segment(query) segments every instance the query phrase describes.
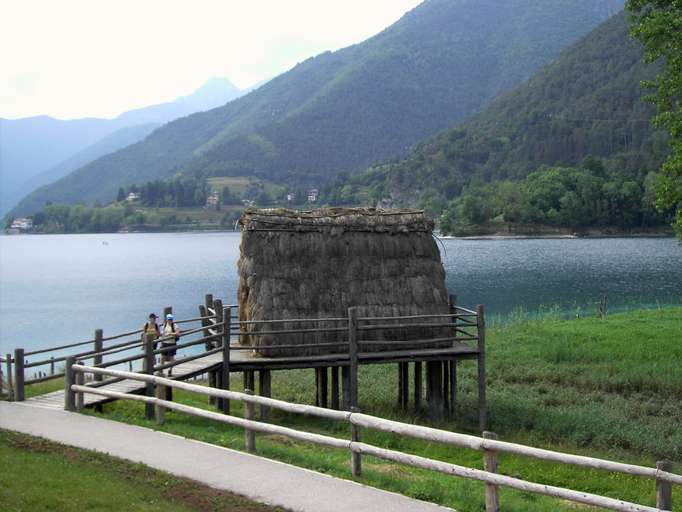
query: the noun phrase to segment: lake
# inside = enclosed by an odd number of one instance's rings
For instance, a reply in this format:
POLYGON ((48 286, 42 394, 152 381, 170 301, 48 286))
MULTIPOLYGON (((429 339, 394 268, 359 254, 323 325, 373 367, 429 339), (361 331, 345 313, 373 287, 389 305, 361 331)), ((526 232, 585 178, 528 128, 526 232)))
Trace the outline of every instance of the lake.
MULTIPOLYGON (((5 354, 18 346, 30 349, 90 339, 95 328, 103 328, 105 336, 141 326, 150 312, 161 313, 164 306, 172 305, 177 317, 195 316, 206 292, 234 303, 238 284, 236 265, 239 254, 240 233, 118 234, 19 236, 0 236, 0 353, 5 354)), ((682 246, 673 238, 605 238, 592 239, 484 240, 443 240, 441 247, 450 292, 457 294, 461 305, 485 304, 488 315, 498 321, 511 312, 522 310, 532 313, 553 308, 569 314, 579 311, 594 315, 597 303, 605 293, 611 310, 682 303, 682 246)))

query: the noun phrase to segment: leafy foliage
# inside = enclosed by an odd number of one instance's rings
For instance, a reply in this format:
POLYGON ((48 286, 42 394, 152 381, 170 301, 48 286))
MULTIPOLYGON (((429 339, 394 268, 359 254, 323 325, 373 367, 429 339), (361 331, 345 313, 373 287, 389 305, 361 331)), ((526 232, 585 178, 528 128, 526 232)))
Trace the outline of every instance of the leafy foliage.
POLYGON ((682 0, 628 0, 627 8, 634 13, 631 20, 632 26, 631 33, 645 46, 645 58, 648 63, 663 60, 664 64, 662 71, 652 80, 645 83, 649 87, 655 89, 656 93, 654 99, 658 112, 655 123, 669 131, 671 152, 663 167, 658 191, 660 208, 676 207, 677 211, 675 225, 678 235, 682 240, 682 0))
POLYGON ((540 224, 579 230, 594 227, 616 226, 624 230, 656 226, 665 222, 666 216, 656 211, 653 190, 657 175, 653 172, 648 175, 643 184, 617 173, 608 174, 597 159, 589 158, 581 168, 542 167, 519 182, 497 181, 467 189, 465 193, 450 203, 441 218, 441 230, 447 234, 457 233, 471 225, 481 225, 495 220, 512 224, 540 224))
POLYGON ((342 170, 356 171, 382 160, 405 154, 411 144, 457 123, 489 104, 495 97, 523 82, 564 48, 623 6, 623 0, 518 0, 510 3, 497 0, 427 0, 392 26, 363 43, 308 59, 251 93, 220 108, 192 115, 168 124, 152 133, 146 140, 95 161, 33 195, 34 202, 108 201, 115 197, 118 187, 176 176, 253 176, 295 186, 320 186, 342 170))

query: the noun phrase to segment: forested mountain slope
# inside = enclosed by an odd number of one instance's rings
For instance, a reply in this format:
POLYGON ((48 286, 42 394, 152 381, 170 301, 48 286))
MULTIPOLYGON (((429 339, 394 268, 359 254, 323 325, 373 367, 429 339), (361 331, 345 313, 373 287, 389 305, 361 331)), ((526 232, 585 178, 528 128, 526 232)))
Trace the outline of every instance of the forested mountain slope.
POLYGON ((653 129, 650 120, 654 108, 644 100, 641 81, 653 76, 655 69, 642 63, 642 48, 628 36, 626 13, 620 13, 600 26, 582 40, 563 52, 558 59, 517 89, 505 95, 468 121, 415 146, 405 160, 375 167, 357 176, 342 180, 326 191, 326 199, 331 202, 376 201, 384 198, 385 203, 416 203, 425 192, 438 195, 447 200, 457 196, 470 184, 506 179, 520 179, 541 165, 574 166, 589 155, 602 158, 608 169, 641 181, 647 173, 658 168, 667 151, 665 134, 653 129))
POLYGON ((359 170, 378 161, 405 154, 413 143, 464 120, 501 94, 524 81, 568 46, 623 6, 623 0, 427 0, 390 27, 369 40, 333 53, 327 52, 302 63, 248 95, 217 109, 184 118, 158 129, 144 141, 100 159, 36 193, 34 203, 111 200, 120 186, 171 177, 176 174, 254 176, 289 184, 320 185, 342 170, 359 170))

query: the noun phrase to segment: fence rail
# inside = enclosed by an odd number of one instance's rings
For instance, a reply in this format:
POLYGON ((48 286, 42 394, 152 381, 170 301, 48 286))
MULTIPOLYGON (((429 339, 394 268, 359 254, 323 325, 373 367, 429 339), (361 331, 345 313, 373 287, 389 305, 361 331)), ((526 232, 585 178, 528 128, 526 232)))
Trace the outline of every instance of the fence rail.
POLYGON ((668 467, 663 461, 656 469, 536 448, 487 438, 461 434, 388 420, 354 411, 336 411, 311 405, 295 404, 270 398, 253 395, 248 389, 243 393, 170 380, 160 376, 75 365, 65 384, 65 408, 74 412, 83 400, 77 396, 88 393, 114 398, 142 402, 154 408, 156 420, 162 424, 165 410, 172 410, 244 428, 247 451, 256 451, 255 432, 283 435, 298 440, 351 451, 351 470, 354 476, 361 476, 361 456, 365 455, 486 483, 486 511, 493 512, 499 510, 498 487, 506 487, 536 494, 544 495, 582 504, 626 512, 657 512, 672 509, 672 485, 682 485, 682 476, 660 468, 668 467), (509 453, 547 461, 655 479, 657 492, 657 508, 589 493, 527 481, 498 474, 497 453, 509 453), (404 436, 466 448, 483 452, 486 461, 484 470, 474 469, 371 445, 360 441, 360 428, 376 430, 404 436), (352 432, 350 440, 296 430, 291 428, 261 422, 253 420, 253 409, 255 405, 349 423, 352 432), (236 400, 245 404, 245 417, 241 418, 180 404, 160 398, 165 388, 180 389, 223 400, 236 400), (129 394, 75 384, 78 372, 136 380, 158 388, 151 396, 129 394))

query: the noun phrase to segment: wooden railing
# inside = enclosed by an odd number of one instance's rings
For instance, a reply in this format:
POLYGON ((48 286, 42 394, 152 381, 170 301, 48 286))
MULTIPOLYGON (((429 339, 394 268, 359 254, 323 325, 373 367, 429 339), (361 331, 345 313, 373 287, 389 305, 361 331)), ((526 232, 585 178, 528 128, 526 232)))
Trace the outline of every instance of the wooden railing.
MULTIPOLYGON (((143 361, 148 354, 140 353, 104 362, 104 357, 124 352, 144 349, 145 341, 142 336, 142 330, 138 329, 105 337, 102 329, 95 329, 93 339, 27 351, 22 348, 16 348, 13 357, 10 353, 2 359, 6 369, 10 400, 23 401, 25 398, 25 388, 29 385, 36 384, 65 376, 65 370, 58 369, 58 365, 64 365, 70 356, 79 362, 91 360, 93 365, 99 367, 108 367, 128 363, 131 370, 134 361, 143 361), (49 370, 41 371, 31 377, 27 376, 30 369, 49 368, 49 370), (61 352, 59 355, 44 356, 43 359, 29 360, 32 356, 61 352), (71 353, 62 353, 70 349, 81 349, 71 353), (116 342, 105 346, 105 342, 116 342)), ((215 323, 215 313, 205 317, 191 318, 178 320, 174 323, 181 324, 210 321, 215 323)), ((178 350, 210 341, 216 336, 177 345, 178 350)), ((180 337, 186 337, 203 331, 202 327, 181 332, 180 337)), ((172 307, 166 307, 163 314, 172 313, 172 307)), ((177 360, 177 364, 188 359, 182 358, 177 360)), ((161 336, 155 343, 163 341, 161 336)), ((161 353, 157 350, 154 355, 161 353)), ((0 383, 0 394, 2 389, 0 383)))
POLYGON ((149 375, 88 366, 74 365, 67 373, 65 388, 65 410, 76 411, 83 402, 82 395, 88 393, 117 399, 143 402, 153 412, 157 422, 164 423, 166 409, 239 427, 245 429, 245 447, 248 452, 256 451, 256 433, 276 434, 329 447, 348 450, 351 456, 351 473, 358 478, 362 473, 362 456, 366 455, 415 467, 486 483, 485 503, 487 512, 498 512, 499 505, 498 487, 504 487, 597 507, 626 512, 652 512, 672 510, 672 485, 682 485, 682 476, 672 473, 670 462, 659 462, 656 468, 651 468, 536 448, 497 440, 492 432, 480 437, 398 422, 360 413, 358 409, 347 411, 338 411, 309 405, 297 404, 255 395, 248 389, 243 393, 175 381, 155 375, 149 375), (656 508, 589 493, 532 482, 499 474, 498 453, 507 453, 541 460, 655 479, 656 491, 656 508), (369 429, 480 451, 484 453, 484 471, 375 446, 361 441, 361 429, 369 429), (258 405, 291 413, 309 415, 326 419, 347 422, 351 428, 351 439, 344 439, 307 432, 254 420, 254 407, 258 405), (208 396, 223 401, 236 400, 245 404, 243 418, 214 412, 166 400, 165 388, 180 389, 208 396), (116 378, 137 380, 157 389, 149 396, 128 394, 76 384, 76 376, 87 373, 116 378))

